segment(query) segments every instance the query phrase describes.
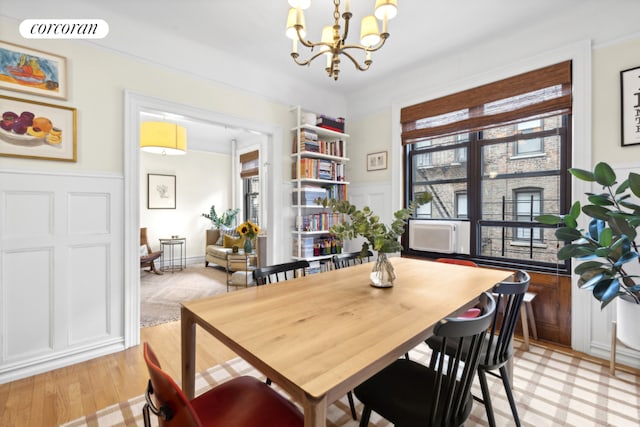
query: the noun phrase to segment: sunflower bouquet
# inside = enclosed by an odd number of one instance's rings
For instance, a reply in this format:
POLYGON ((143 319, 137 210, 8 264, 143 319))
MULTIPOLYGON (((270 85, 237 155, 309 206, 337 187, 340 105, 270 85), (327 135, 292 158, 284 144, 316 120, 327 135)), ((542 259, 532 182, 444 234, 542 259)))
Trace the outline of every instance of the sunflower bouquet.
POLYGON ((237 227, 237 231, 244 239, 244 249, 245 253, 249 253, 253 252, 253 240, 260 232, 260 227, 256 224, 248 220, 237 227))

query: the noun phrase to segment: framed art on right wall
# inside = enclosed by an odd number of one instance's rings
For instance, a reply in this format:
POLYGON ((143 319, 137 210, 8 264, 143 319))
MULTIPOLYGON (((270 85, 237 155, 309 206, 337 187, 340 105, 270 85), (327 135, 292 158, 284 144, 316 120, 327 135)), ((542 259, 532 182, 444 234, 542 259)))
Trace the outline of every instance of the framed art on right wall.
POLYGON ((626 146, 640 144, 640 67, 620 71, 621 91, 621 145, 626 146))

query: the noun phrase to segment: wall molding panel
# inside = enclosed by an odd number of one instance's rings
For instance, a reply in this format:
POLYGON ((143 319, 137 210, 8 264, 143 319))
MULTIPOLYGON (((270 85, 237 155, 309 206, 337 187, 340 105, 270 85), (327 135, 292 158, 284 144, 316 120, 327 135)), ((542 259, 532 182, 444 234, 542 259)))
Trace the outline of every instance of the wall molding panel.
POLYGON ((0 171, 0 384, 124 349, 124 284, 124 259, 123 178, 115 176, 0 171))

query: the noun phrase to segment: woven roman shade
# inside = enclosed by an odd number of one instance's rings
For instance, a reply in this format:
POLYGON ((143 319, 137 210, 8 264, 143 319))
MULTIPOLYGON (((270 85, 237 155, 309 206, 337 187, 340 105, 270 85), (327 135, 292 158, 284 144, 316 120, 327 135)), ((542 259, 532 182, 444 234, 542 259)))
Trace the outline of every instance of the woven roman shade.
POLYGON ((571 61, 566 61, 467 90, 407 107, 401 109, 402 137, 402 145, 410 144, 420 140, 485 129, 519 121, 518 120, 539 118, 555 114, 570 112, 572 103, 571 92, 571 61))
POLYGON ((259 152, 260 151, 256 150, 251 152, 245 153, 240 155, 241 170, 240 174, 242 179, 248 178, 254 176, 259 176, 259 152))

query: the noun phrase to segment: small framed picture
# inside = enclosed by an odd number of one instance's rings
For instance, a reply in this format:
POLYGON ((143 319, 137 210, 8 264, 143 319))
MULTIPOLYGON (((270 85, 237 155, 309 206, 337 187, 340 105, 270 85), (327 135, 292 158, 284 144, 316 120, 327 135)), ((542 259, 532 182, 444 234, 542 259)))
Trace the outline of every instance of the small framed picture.
POLYGON ((148 174, 148 209, 176 209, 176 175, 148 174))
POLYGON ((626 146, 640 144, 640 67, 624 70, 620 72, 621 86, 621 128, 621 145, 626 146))
POLYGON ((4 96, 0 95, 0 156, 77 162, 76 123, 76 109, 69 107, 22 99, 4 96))
POLYGON ((367 171, 373 171, 387 169, 387 151, 383 151, 381 152, 371 153, 367 154, 367 171))
POLYGON ((5 42, 0 41, 0 88, 66 100, 67 96, 66 73, 66 58, 52 54, 5 42))

